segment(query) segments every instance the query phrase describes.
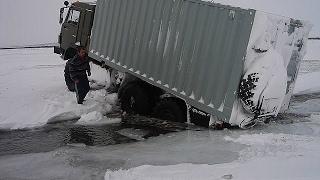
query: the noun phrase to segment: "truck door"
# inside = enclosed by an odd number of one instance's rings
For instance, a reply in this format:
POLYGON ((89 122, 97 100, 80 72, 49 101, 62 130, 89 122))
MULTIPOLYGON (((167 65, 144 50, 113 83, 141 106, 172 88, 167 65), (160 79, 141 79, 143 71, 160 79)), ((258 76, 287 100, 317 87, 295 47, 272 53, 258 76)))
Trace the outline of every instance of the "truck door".
POLYGON ((74 45, 77 39, 78 28, 79 26, 80 14, 81 14, 79 10, 70 8, 65 21, 62 26, 61 34, 62 34, 61 48, 66 49, 70 47, 74 47, 74 45))
POLYGON ((81 43, 81 45, 86 46, 88 46, 90 42, 90 35, 92 26, 93 18, 93 13, 95 13, 91 10, 83 10, 83 11, 80 16, 80 21, 78 30, 77 39, 76 41, 81 43))

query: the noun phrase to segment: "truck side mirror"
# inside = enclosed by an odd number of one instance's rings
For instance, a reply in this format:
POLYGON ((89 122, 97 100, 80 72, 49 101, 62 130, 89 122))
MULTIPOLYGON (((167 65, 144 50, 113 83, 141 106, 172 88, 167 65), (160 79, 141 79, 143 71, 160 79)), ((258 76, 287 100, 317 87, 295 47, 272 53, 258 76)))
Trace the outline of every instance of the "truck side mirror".
POLYGON ((59 23, 62 24, 63 20, 63 18, 64 8, 60 8, 60 14, 59 23))
POLYGON ((69 4, 68 0, 67 2, 66 0, 64 3, 65 6, 68 6, 69 4))

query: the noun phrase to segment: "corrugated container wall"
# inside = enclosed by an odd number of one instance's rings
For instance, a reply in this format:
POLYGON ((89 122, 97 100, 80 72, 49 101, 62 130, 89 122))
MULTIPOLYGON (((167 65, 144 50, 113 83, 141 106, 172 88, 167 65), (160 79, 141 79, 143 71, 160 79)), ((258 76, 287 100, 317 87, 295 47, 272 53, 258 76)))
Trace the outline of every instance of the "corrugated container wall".
POLYGON ((122 71, 128 72, 171 93, 184 99, 190 104, 200 109, 224 119, 228 119, 231 113, 243 67, 243 63, 255 14, 255 10, 248 10, 196 0, 98 0, 96 10, 89 55, 99 61, 103 61, 108 65, 122 71))

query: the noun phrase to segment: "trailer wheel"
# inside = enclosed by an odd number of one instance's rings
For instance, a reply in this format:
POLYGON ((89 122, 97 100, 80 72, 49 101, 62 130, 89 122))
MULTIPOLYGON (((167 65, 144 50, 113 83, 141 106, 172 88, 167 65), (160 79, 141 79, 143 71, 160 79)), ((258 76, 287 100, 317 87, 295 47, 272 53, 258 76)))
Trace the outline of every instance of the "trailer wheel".
POLYGON ((186 115, 186 111, 183 110, 186 109, 182 107, 181 103, 180 103, 176 100, 173 98, 164 98, 166 99, 162 99, 155 107, 153 111, 156 118, 173 121, 176 122, 186 122, 187 118, 186 115))
POLYGON ((122 110, 130 114, 134 114, 134 113, 142 115, 146 115, 150 114, 152 105, 151 107, 150 99, 149 99, 147 91, 143 87, 138 84, 129 84, 124 87, 124 88, 119 98, 120 99, 121 107, 122 110))

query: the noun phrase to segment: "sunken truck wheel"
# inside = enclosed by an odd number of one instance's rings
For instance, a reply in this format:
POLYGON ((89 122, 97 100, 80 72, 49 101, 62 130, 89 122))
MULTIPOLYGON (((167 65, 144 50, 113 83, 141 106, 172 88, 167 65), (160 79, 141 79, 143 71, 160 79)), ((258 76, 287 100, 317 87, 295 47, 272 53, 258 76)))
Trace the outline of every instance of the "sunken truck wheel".
POLYGON ((167 120, 175 122, 186 122, 187 118, 186 115, 186 111, 183 109, 185 109, 182 104, 178 102, 175 98, 164 98, 156 105, 153 111, 154 111, 154 115, 155 117, 160 119, 167 120))
POLYGON ((138 84, 133 83, 135 84, 127 84, 122 91, 122 92, 119 98, 120 99, 121 107, 122 110, 130 114, 135 114, 146 115, 150 114, 151 110, 151 105, 149 97, 146 89, 145 89, 138 84))

